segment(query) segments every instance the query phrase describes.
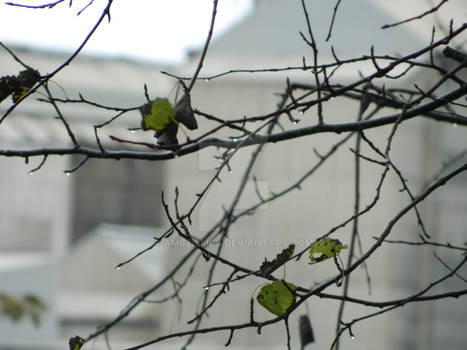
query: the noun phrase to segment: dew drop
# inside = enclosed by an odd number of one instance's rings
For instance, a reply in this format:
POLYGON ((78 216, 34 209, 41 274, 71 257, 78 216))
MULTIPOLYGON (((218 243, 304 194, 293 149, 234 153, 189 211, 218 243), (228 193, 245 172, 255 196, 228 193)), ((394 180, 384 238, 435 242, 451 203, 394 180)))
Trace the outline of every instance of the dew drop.
POLYGON ((131 130, 130 131, 131 134, 135 134, 136 132, 137 131, 133 129, 131 130))
POLYGON ((208 82, 209 80, 209 78, 205 78, 204 81, 204 82, 208 82))
POLYGON ((205 286, 203 289, 206 291, 210 290, 209 289, 209 286, 205 286))
POLYGON ((35 173, 35 171, 30 171, 29 170, 28 175, 34 175, 35 173))
POLYGON ((297 121, 293 121, 292 124, 295 125, 297 124, 297 121))
POLYGON ((456 127, 457 129, 458 125, 457 123, 453 123, 452 125, 455 129, 456 127))
POLYGON ((178 158, 179 156, 180 155, 176 154, 175 153, 174 158, 178 158))
POLYGON ((304 113, 301 109, 299 112, 300 115, 303 115, 304 113))
POLYGON ((71 176, 72 174, 72 172, 70 171, 66 171, 64 172, 66 176, 71 176))
POLYGON ((353 336, 352 334, 350 337, 351 340, 354 340, 355 338, 354 334, 353 336))
POLYGON ((230 174, 232 174, 232 169, 229 169, 228 172, 230 174))
POLYGON ((120 270, 121 268, 121 266, 119 265, 115 267, 115 270, 120 270))

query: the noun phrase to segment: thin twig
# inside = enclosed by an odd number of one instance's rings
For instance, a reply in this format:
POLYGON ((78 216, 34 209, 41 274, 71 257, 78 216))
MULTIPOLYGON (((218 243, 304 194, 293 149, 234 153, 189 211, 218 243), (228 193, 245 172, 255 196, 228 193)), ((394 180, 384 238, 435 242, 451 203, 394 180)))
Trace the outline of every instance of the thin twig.
POLYGON ((96 31, 102 22, 106 17, 110 18, 110 10, 113 0, 106 0, 108 1, 106 6, 102 12, 99 18, 92 28, 78 47, 69 58, 66 59, 63 63, 50 73, 44 77, 40 81, 14 104, 10 106, 0 119, 0 124, 4 121, 9 114, 24 100, 30 95, 34 93, 39 87, 45 84, 45 83, 71 63, 78 55, 96 31))
POLYGON ((333 10, 333 14, 331 22, 328 33, 326 38, 326 42, 327 40, 328 42, 331 37, 332 31, 338 8, 342 0, 338 0, 333 10))
POLYGON ((61 3, 65 1, 66 0, 57 0, 57 1, 40 5, 30 5, 15 3, 11 2, 7 2, 4 4, 17 7, 29 8, 34 9, 43 9, 47 8, 50 9, 61 3))
POLYGON ((213 34, 214 27, 217 11, 218 0, 214 0, 213 2, 213 6, 210 26, 207 38, 204 46, 195 72, 187 89, 188 94, 192 89, 195 83, 203 65, 204 60, 209 46, 209 44, 213 34))
POLYGON ((423 18, 424 17, 429 14, 436 12, 442 5, 448 1, 449 0, 441 0, 441 2, 436 6, 427 11, 417 16, 412 17, 402 21, 396 22, 397 23, 383 25, 383 26, 380 28, 385 29, 397 26, 401 24, 408 23, 408 22, 423 18))

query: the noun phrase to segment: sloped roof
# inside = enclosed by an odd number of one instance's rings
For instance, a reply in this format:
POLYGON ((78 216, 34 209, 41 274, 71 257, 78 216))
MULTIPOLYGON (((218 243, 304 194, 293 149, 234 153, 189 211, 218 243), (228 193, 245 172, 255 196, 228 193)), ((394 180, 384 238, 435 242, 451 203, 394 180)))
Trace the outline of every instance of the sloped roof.
MULTIPOLYGON (((341 2, 335 21, 330 43, 325 42, 335 5, 335 1, 315 1, 307 3, 313 33, 321 52, 329 55, 331 43, 338 53, 348 56, 367 54, 373 43, 376 52, 395 53, 404 53, 426 43, 402 26, 387 30, 382 30, 380 26, 400 20, 385 11, 370 0, 353 0, 341 2)), ((254 9, 244 20, 230 30, 216 38, 210 47, 210 55, 219 54, 260 54, 264 55, 277 54, 311 55, 311 50, 300 36, 300 31, 309 39, 304 13, 300 1, 266 0, 257 0, 254 9)), ((431 33, 427 32, 427 41, 431 33)))
POLYGON ((116 265, 131 258, 154 242, 154 237, 159 236, 161 232, 159 228, 102 223, 95 228, 92 233, 75 245, 63 265, 63 282, 65 290, 75 290, 112 291, 117 290, 138 292, 142 289, 150 286, 162 276, 165 264, 166 250, 162 247, 156 247, 148 253, 117 271, 115 269, 116 265))
MULTIPOLYGON (((435 12, 413 21, 387 29, 382 29, 383 25, 399 22, 424 13, 432 7, 431 3, 425 0, 394 0, 390 1, 372 0, 353 0, 340 2, 329 42, 325 40, 328 33, 337 1, 305 1, 314 37, 319 49, 319 64, 335 62, 331 49, 333 47, 339 59, 343 60, 369 55, 373 45, 375 55, 387 55, 402 56, 424 48, 431 40, 433 27, 437 28, 435 38, 438 39, 447 33, 450 20, 457 26, 464 21, 467 10, 467 2, 459 1, 448 2, 435 12)), ((307 79, 310 72, 299 69, 303 66, 303 58, 308 66, 313 63, 313 51, 301 37, 300 32, 309 40, 309 35, 301 0, 252 0, 254 5, 250 13, 242 20, 213 38, 203 65, 201 77, 208 77, 234 70, 265 70, 256 76, 255 81, 273 82, 284 81, 286 77, 293 79, 307 79), (273 68, 285 68, 294 66, 296 69, 275 72, 273 68)), ((339 76, 340 81, 358 78, 360 73, 367 74, 374 71, 374 66, 370 61, 341 66, 334 76, 339 76)), ((177 70, 180 76, 190 76, 197 67, 200 51, 192 51, 191 60, 177 70)), ((233 81, 238 81, 243 84, 251 80, 248 71, 221 77, 233 81)), ((453 41, 457 46, 465 44, 460 37, 453 41)))

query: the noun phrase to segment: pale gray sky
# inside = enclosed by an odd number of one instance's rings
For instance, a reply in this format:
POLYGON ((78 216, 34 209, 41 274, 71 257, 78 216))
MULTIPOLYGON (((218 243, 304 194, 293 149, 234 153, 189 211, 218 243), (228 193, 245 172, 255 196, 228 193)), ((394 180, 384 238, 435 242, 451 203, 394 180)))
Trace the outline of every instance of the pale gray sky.
MULTIPOLYGON (((185 48, 201 46, 206 37, 209 26, 213 0, 117 0, 111 8, 112 21, 103 23, 87 46, 85 52, 126 56, 146 59, 167 61, 174 60, 181 61, 185 48)), ((76 16, 77 12, 91 0, 74 0, 72 8, 68 7, 69 0, 50 9, 31 9, 8 6, 3 0, 0 6, 0 40, 7 44, 15 43, 50 48, 72 50, 78 46, 91 28, 107 3, 107 0, 94 0, 93 4, 80 15, 76 16)), ((220 0, 218 8, 218 16, 216 22, 215 33, 219 33, 240 19, 251 9, 251 0, 220 0)), ((47 0, 12 0, 18 3, 35 5, 51 2, 47 0)))

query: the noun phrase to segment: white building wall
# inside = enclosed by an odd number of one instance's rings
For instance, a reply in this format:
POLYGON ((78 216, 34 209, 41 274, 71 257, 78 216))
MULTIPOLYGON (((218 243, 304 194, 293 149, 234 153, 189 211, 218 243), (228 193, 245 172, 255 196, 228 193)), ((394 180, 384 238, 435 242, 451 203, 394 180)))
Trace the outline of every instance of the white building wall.
MULTIPOLYGON (((355 148, 354 138, 296 191, 257 210, 254 216, 243 217, 233 225, 226 242, 225 256, 250 269, 257 269, 265 257, 271 258, 288 245, 281 240, 312 241, 352 215, 354 194, 353 155, 348 148, 355 148)), ((352 277, 350 295, 357 298, 376 300, 389 300, 404 297, 423 289, 443 271, 436 266, 431 249, 416 249, 409 247, 387 246, 368 261, 372 290, 369 296, 365 274, 359 269, 352 277)), ((443 326, 435 311, 441 304, 455 314, 459 313, 456 302, 447 300, 428 304, 418 304, 352 327, 357 339, 350 341, 346 334, 342 339, 346 349, 377 348, 382 349, 403 348, 436 348, 446 337, 434 337, 433 332, 443 326)), ((446 151, 442 134, 449 134, 453 144, 465 144, 465 140, 454 126, 420 118, 401 124, 393 143, 391 158, 401 169, 413 193, 418 193, 430 176, 442 166, 441 160, 446 151)), ((308 171, 318 160, 312 148, 323 154, 344 135, 310 135, 297 140, 266 145, 252 174, 260 181, 265 197, 272 192, 279 192, 308 171)), ((245 115, 257 115, 272 111, 278 100, 274 93, 279 93, 285 87, 282 82, 262 84, 225 79, 200 83, 194 91, 192 98, 196 108, 225 119, 235 119, 245 115)), ((166 186, 169 195, 177 185, 180 190, 182 207, 187 208, 214 173, 218 161, 213 158, 222 151, 211 148, 199 153, 169 162, 166 186)), ((231 162, 232 174, 225 170, 221 174, 221 183, 214 184, 193 217, 192 232, 202 235, 221 217, 223 207, 229 206, 255 145, 239 151, 231 162)), ((460 221, 462 209, 446 207, 437 198, 442 197, 449 202, 454 201, 465 209, 465 179, 459 179, 449 191, 435 195, 433 202, 421 206, 427 229, 436 241, 460 241, 466 226, 462 222, 451 231, 447 222, 442 227, 437 224, 442 217, 458 215, 460 221)), ((384 230, 387 223, 409 200, 406 193, 397 191, 402 187, 399 179, 392 173, 387 178, 381 193, 381 200, 370 214, 360 219, 360 231, 364 250, 374 242, 373 236, 377 236, 384 230)), ((249 300, 254 290, 262 281, 253 279, 232 285, 230 293, 212 310, 205 326, 211 326, 245 322, 249 317, 249 300)), ((317 343, 313 345, 318 348, 327 346, 335 331, 335 321, 338 303, 312 298, 309 302, 317 343)), ((309 266, 303 258, 299 263, 289 263, 287 267, 287 280, 308 287, 338 273, 332 262, 309 266)), ((283 346, 285 330, 281 324, 263 329, 263 337, 258 337, 255 330, 243 331, 234 337, 234 344, 245 346, 283 346)), ((383 168, 362 161, 362 209, 372 201, 383 168)), ((358 104, 340 99, 324 106, 325 117, 331 122, 348 121, 356 118, 358 104)), ((420 232, 415 216, 412 212, 394 228, 392 237, 416 241, 420 232)), ((389 126, 364 133, 383 151, 391 130, 389 126)), ((347 304, 344 320, 348 320, 377 310, 347 304)), ((196 276, 201 280, 188 293, 202 294, 203 280, 207 277, 208 265, 201 262, 196 276)), ((258 200, 254 186, 249 186, 238 209, 244 209, 258 200)), ((351 228, 351 224, 332 235, 347 244, 350 240, 351 228)), ((299 127, 312 124, 316 117, 316 108, 300 117, 299 127)), ((454 330, 450 334, 450 344, 461 344, 462 333, 454 330)), ((231 270, 219 267, 214 281, 222 281, 231 270)), ((258 319, 266 319, 271 316, 256 306, 258 319)), ((377 158, 367 146, 362 146, 362 154, 377 158)), ((298 314, 306 311, 302 308, 291 320, 290 325, 297 325, 298 314)), ((214 335, 218 342, 226 341, 227 334, 214 335)), ((331 287, 329 293, 341 294, 341 288, 331 287)), ((282 124, 289 128, 291 123, 284 117, 282 124)), ((191 308, 192 314, 198 307, 196 302, 191 308)), ((390 114, 391 110, 385 109, 381 114, 390 114)), ((292 342, 299 342, 296 333, 292 342)), ((345 262, 347 254, 345 250, 342 255, 345 262)), ((190 316, 190 305, 185 310, 190 316)))

